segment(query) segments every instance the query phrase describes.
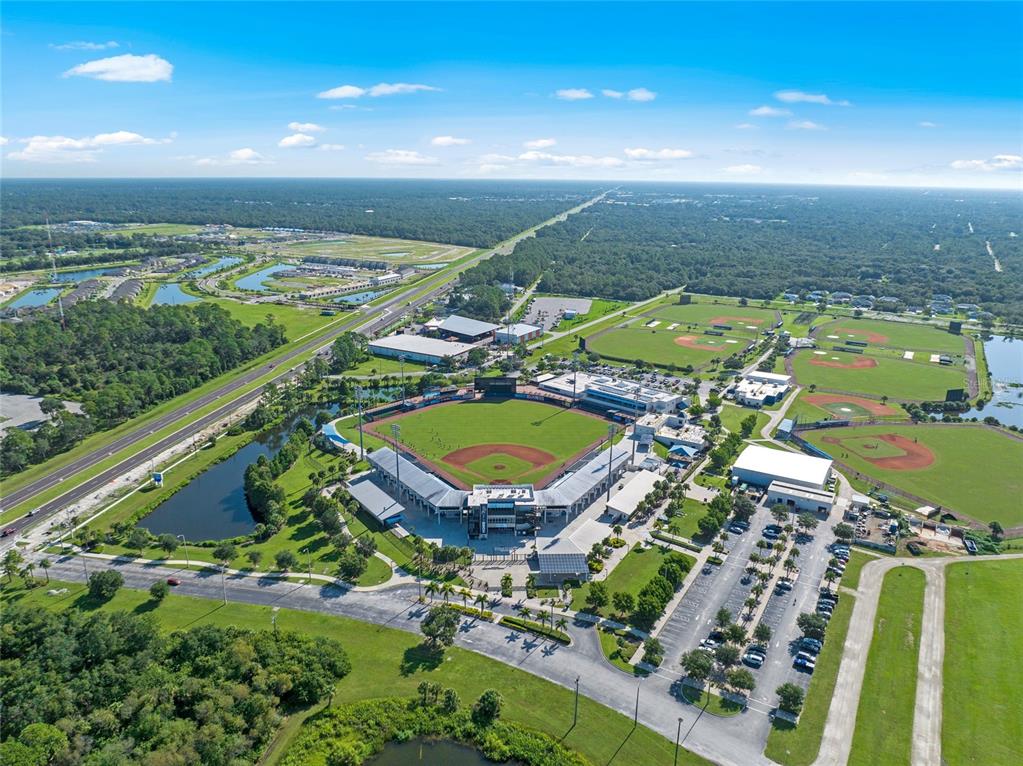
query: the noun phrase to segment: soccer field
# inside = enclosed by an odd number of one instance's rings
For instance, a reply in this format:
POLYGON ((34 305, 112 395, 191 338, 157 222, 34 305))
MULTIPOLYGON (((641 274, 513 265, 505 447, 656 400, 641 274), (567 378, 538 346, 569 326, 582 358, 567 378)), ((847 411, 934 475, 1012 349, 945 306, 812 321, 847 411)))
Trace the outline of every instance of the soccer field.
POLYGON ((798 383, 804 387, 813 384, 822 389, 880 396, 885 395, 892 399, 912 401, 944 401, 948 389, 967 388, 967 382, 964 369, 960 366, 945 366, 927 361, 930 357, 922 352, 912 361, 885 355, 844 353, 827 349, 804 349, 792 356, 792 367, 798 383))
POLYGON ((399 423, 401 444, 449 478, 465 486, 481 483, 540 483, 563 469, 607 435, 607 422, 593 415, 528 400, 509 399, 498 401, 481 401, 436 405, 372 423, 368 429, 390 439, 390 424, 399 423))
POLYGON ((807 431, 800 434, 806 440, 866 476, 880 480, 985 523, 997 520, 1006 528, 1023 524, 1023 511, 1019 499, 1023 494, 1023 442, 983 426, 922 424, 918 425, 887 425, 807 431))

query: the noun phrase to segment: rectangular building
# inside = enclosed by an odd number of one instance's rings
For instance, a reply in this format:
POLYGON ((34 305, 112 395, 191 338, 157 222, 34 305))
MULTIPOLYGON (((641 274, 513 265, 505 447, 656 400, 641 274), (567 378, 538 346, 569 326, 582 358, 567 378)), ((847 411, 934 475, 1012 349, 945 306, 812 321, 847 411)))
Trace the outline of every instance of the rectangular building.
POLYGON ((766 372, 755 371, 745 375, 734 387, 733 394, 736 401, 742 405, 758 408, 776 403, 782 400, 790 388, 791 382, 790 376, 766 372))
POLYGON ((413 335, 400 334, 369 341, 368 346, 370 353, 383 357, 396 358, 403 355, 407 360, 431 364, 438 364, 447 357, 455 361, 460 361, 474 348, 471 344, 445 341, 413 335))
POLYGON ((732 476, 734 481, 767 488, 773 482, 779 481, 788 484, 811 489, 823 490, 831 477, 833 461, 792 452, 755 445, 748 445, 732 466, 732 476))
POLYGON ((835 501, 834 493, 824 490, 813 489, 805 486, 798 486, 774 480, 768 487, 768 505, 772 506, 780 504, 792 509, 817 513, 830 513, 835 501))
POLYGON ((537 326, 523 323, 516 323, 509 326, 503 326, 498 329, 495 334, 495 339, 497 343, 504 344, 519 344, 528 342, 539 338, 543 333, 543 329, 537 326))
POLYGON ((604 375, 591 375, 587 373, 575 372, 558 376, 539 384, 541 389, 609 410, 621 410, 634 414, 650 412, 657 413, 673 413, 688 405, 683 396, 672 392, 649 387, 627 380, 604 375))
POLYGON ((475 343, 488 340, 493 340, 495 331, 499 329, 499 325, 456 315, 451 315, 441 321, 437 328, 444 336, 452 336, 465 343, 475 343))
POLYGON ((607 513, 621 520, 630 518, 635 512, 638 505, 653 489, 655 484, 663 479, 660 475, 648 470, 641 470, 630 475, 607 503, 607 513))

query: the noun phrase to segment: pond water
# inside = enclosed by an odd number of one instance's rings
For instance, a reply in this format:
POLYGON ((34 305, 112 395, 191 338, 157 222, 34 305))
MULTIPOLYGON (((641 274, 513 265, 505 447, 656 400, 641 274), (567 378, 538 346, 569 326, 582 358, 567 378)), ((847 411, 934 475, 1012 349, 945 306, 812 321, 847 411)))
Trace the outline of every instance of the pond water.
POLYGON ((284 443, 301 417, 313 418, 318 410, 323 409, 335 413, 340 409, 335 405, 307 407, 284 424, 261 435, 225 460, 210 467, 161 504, 138 523, 154 534, 181 534, 191 541, 222 539, 248 534, 255 528, 256 522, 250 512, 244 492, 244 474, 247 467, 262 455, 272 457, 284 443))
POLYGON ((8 305, 8 308, 34 307, 45 305, 54 299, 62 290, 62 288, 41 288, 27 291, 22 293, 8 305))
POLYGON ((964 418, 993 416, 1003 424, 1023 427, 1023 340, 1007 338, 1003 336, 993 336, 984 343, 984 351, 991 376, 993 398, 981 408, 975 408, 963 414, 964 418))
POLYGON ((253 273, 239 279, 235 283, 238 288, 256 291, 267 291, 268 289, 264 283, 275 273, 293 268, 292 266, 280 263, 272 265, 253 273))
MULTIPOLYGON (((410 764, 419 764, 423 766, 491 766, 495 763, 485 758, 482 753, 474 748, 448 740, 419 739, 389 743, 379 755, 367 762, 373 766, 406 766, 410 764)), ((514 762, 504 762, 509 765, 514 762)))
POLYGON ((55 276, 51 275, 50 279, 59 282, 81 282, 86 280, 103 276, 113 273, 121 269, 116 268, 105 268, 91 269, 63 272, 58 272, 55 276))
POLYGON ((239 257, 226 256, 220 258, 216 261, 186 272, 190 276, 197 277, 201 277, 214 272, 240 263, 243 259, 239 257))
POLYGON ((362 291, 364 292, 353 293, 341 296, 332 301, 336 303, 344 303, 354 305, 362 305, 384 294, 387 291, 362 291))
POLYGON ((181 305, 199 301, 202 300, 195 296, 185 293, 181 288, 180 284, 176 283, 167 283, 159 286, 152 302, 153 305, 181 305))

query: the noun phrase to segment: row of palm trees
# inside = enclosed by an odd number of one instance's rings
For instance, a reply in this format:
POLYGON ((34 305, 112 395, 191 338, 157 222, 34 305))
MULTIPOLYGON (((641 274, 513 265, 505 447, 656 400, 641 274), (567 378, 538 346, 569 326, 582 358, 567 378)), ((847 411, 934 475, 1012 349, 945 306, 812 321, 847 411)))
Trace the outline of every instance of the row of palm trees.
MULTIPOLYGON (((543 609, 537 610, 535 614, 528 606, 522 606, 518 608, 519 615, 524 620, 532 620, 535 615, 536 620, 540 622, 541 626, 546 627, 549 621, 551 630, 556 629, 562 632, 567 628, 568 622, 564 616, 555 617, 553 610, 554 599, 549 599, 552 609, 549 613, 543 609)), ((546 599, 543 603, 547 603, 546 599)))
POLYGON ((489 602, 488 596, 482 593, 474 594, 467 588, 456 589, 450 582, 442 582, 434 580, 428 580, 423 589, 432 604, 435 596, 440 596, 445 603, 449 603, 449 599, 456 594, 462 599, 464 608, 468 609, 468 603, 471 598, 474 606, 478 608, 480 617, 483 617, 485 609, 489 602))
POLYGON ((27 584, 34 584, 34 574, 36 565, 43 570, 46 578, 45 583, 49 584, 50 580, 48 569, 52 566, 52 562, 47 558, 43 558, 37 563, 25 559, 19 550, 12 548, 7 552, 2 561, 3 572, 9 583, 16 576, 20 577, 27 584))

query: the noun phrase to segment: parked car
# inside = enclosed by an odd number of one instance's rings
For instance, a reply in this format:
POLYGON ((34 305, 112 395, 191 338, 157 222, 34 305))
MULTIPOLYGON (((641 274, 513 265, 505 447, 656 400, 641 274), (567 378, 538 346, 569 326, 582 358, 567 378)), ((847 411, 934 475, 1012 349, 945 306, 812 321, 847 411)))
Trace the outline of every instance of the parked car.
POLYGON ((169 577, 166 581, 168 585, 173 586, 177 586, 181 584, 180 579, 173 577, 169 577))
POLYGON ((787 592, 793 590, 793 585, 792 581, 785 578, 782 578, 777 582, 776 587, 779 591, 787 592))
POLYGON ((742 534, 745 530, 741 527, 736 524, 732 524, 728 527, 728 531, 733 534, 742 534))
POLYGON ((806 637, 801 639, 799 645, 802 649, 802 650, 814 655, 819 654, 823 646, 822 642, 817 639, 806 637))
POLYGON ((803 657, 798 656, 793 663, 795 668, 812 674, 816 663, 803 657))
POLYGON ((748 652, 743 655, 742 662, 745 664, 753 668, 758 668, 762 667, 765 661, 766 657, 762 655, 748 652))

